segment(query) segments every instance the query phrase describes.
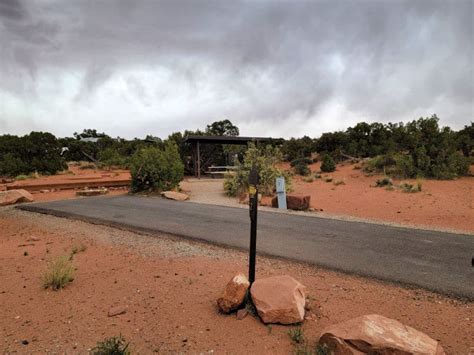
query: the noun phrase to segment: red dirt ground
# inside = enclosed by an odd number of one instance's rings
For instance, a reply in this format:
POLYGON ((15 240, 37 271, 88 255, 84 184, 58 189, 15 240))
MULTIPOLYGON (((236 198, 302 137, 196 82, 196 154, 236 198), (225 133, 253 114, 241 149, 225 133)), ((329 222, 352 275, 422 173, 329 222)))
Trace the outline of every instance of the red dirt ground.
MULTIPOLYGON (((322 177, 329 176, 333 177, 333 182, 326 182, 322 179, 317 179, 309 183, 303 181, 301 177, 295 175, 293 186, 295 193, 307 194, 311 195, 311 207, 319 210, 322 209, 324 214, 343 216, 350 216, 377 221, 386 221, 406 225, 413 225, 431 228, 449 229, 463 232, 474 233, 474 177, 465 177, 454 180, 422 180, 422 191, 418 193, 405 193, 397 189, 388 192, 385 188, 375 188, 375 183, 381 176, 367 176, 360 170, 354 170, 354 165, 338 165, 336 171, 332 173, 322 173, 322 177), (342 180, 345 184, 337 186, 333 185, 335 180, 342 180)), ((320 162, 310 166, 313 172, 320 170, 320 162)), ((394 185, 398 185, 401 180, 394 180, 394 185)), ((414 180, 402 180, 413 183, 417 182, 414 180)))
MULTIPOLYGON (((201 244, 188 242, 161 235, 155 237, 135 234, 101 226, 3 208, 0 212, 0 353, 83 353, 105 338, 121 334, 132 343, 132 350, 137 353, 189 353, 290 354, 294 348, 287 334, 289 327, 276 325, 266 326, 251 316, 239 321, 232 315, 226 316, 218 313, 215 303, 227 281, 239 270, 246 271, 246 254, 201 244), (73 246, 86 245, 88 249, 75 255, 73 262, 77 269, 75 280, 63 290, 55 292, 41 289, 40 276, 49 261, 58 256, 69 254, 73 246), (126 314, 108 318, 107 311, 114 306, 126 307, 126 314)), ((365 314, 377 313, 393 318, 418 329, 439 340, 448 354, 471 354, 474 350, 474 314, 473 303, 465 303, 420 290, 410 290, 361 278, 349 276, 299 264, 259 257, 257 261, 257 277, 286 274, 292 275, 308 287, 311 320, 306 320, 302 326, 309 344, 313 345, 324 327, 365 314)))

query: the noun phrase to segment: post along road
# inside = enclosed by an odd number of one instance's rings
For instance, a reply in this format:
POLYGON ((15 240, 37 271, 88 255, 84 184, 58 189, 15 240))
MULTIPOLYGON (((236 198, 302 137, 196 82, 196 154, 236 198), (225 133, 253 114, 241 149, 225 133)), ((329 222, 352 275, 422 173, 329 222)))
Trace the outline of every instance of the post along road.
MULTIPOLYGON (((291 214, 259 211, 258 220, 257 254, 264 254, 313 264, 336 270, 402 284, 411 285, 446 294, 474 300, 474 268, 471 263, 474 255, 474 236, 391 226, 378 224, 347 221, 291 214)), ((249 213, 247 209, 166 200, 158 197, 121 196, 117 197, 99 197, 23 205, 21 209, 123 228, 157 234, 161 232, 235 248, 248 249, 250 224, 249 213)))

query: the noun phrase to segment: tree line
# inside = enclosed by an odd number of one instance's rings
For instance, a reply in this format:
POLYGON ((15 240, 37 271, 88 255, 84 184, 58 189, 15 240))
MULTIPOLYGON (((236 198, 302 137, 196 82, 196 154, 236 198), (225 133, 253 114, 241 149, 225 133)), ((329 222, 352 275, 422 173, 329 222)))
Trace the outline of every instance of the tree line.
MULTIPOLYGON (((342 131, 324 133, 318 138, 305 137, 282 140, 275 140, 271 144, 279 148, 285 160, 292 161, 309 157, 316 152, 324 156, 329 156, 336 162, 350 158, 371 158, 369 168, 404 177, 452 178, 467 174, 474 158, 474 122, 458 131, 454 131, 448 127, 440 127, 438 116, 434 116, 405 123, 371 123, 361 122, 342 131)), ((25 136, 4 135, 0 136, 0 176, 14 177, 21 174, 37 173, 42 174, 54 174, 66 168, 69 161, 90 161, 100 166, 130 167, 134 155, 141 150, 152 147, 165 151, 175 149, 181 161, 185 173, 194 173, 192 147, 184 140, 187 135, 239 136, 239 128, 226 119, 208 125, 202 130, 178 132, 172 133, 165 140, 149 135, 142 139, 127 140, 119 137, 115 138, 92 129, 86 129, 80 133, 74 133, 73 137, 58 138, 48 132, 32 132, 25 136)), ((229 165, 229 157, 243 157, 247 147, 227 145, 203 145, 201 151, 202 167, 204 171, 209 165, 229 165)))

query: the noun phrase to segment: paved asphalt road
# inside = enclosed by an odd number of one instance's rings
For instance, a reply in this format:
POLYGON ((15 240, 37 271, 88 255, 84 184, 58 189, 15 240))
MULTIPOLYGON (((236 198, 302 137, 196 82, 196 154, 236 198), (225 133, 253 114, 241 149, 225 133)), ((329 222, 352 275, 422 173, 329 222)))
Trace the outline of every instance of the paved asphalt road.
MULTIPOLYGON (((474 236, 464 235, 363 223, 259 211, 257 252, 306 262, 349 273, 353 273, 393 282, 413 285, 450 295, 474 299, 474 268, 471 263, 474 256, 474 236)), ((247 249, 249 242, 249 212, 245 209, 172 201, 163 199, 131 196, 99 197, 23 205, 20 209, 73 218, 135 230, 150 232, 162 232, 228 246, 247 249)))

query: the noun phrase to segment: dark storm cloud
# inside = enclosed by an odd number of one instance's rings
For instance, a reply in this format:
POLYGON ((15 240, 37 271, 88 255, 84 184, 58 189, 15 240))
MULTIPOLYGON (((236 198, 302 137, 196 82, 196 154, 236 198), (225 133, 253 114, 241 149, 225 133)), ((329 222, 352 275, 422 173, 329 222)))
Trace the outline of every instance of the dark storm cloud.
POLYGON ((279 2, 251 1, 28 1, 0 0, 1 81, 0 94, 6 104, 0 104, 0 128, 15 131, 28 131, 34 127, 66 134, 82 128, 90 122, 116 131, 112 134, 126 135, 151 133, 165 135, 170 131, 201 127, 213 120, 228 116, 250 134, 317 135, 325 130, 344 128, 358 120, 400 121, 438 113, 443 123, 458 128, 473 119, 473 2, 460 0, 448 1, 315 1, 279 2), (65 129, 50 124, 56 111, 69 106, 68 117, 62 117, 65 129), (133 119, 125 117, 124 110, 135 115, 133 119))

